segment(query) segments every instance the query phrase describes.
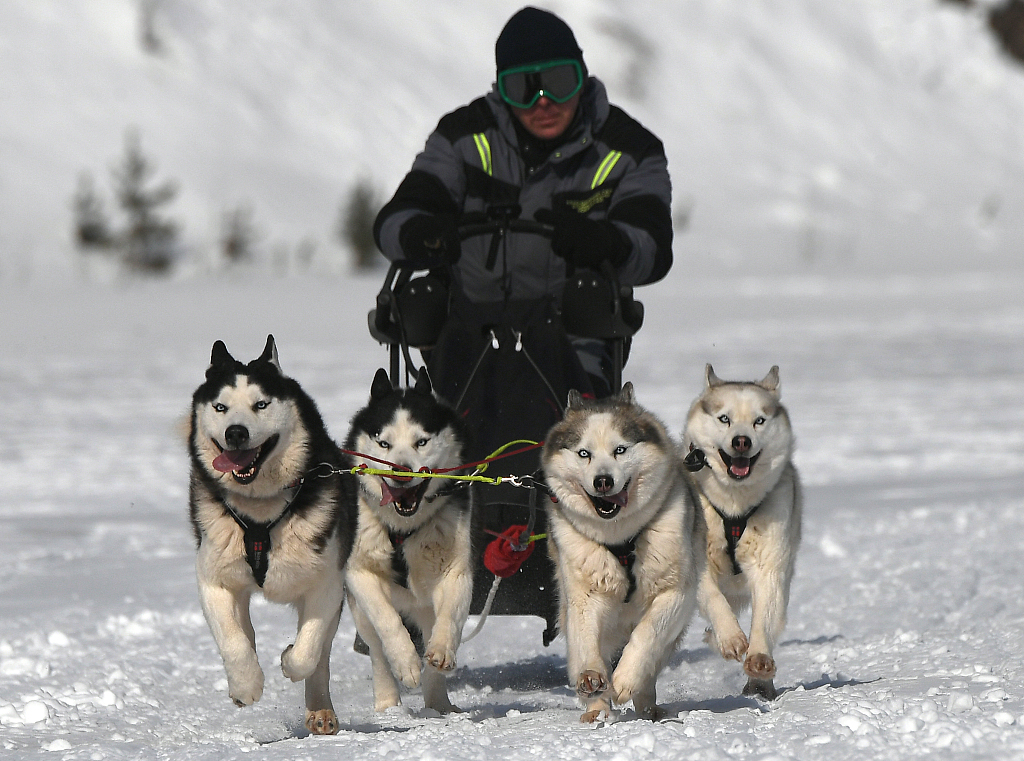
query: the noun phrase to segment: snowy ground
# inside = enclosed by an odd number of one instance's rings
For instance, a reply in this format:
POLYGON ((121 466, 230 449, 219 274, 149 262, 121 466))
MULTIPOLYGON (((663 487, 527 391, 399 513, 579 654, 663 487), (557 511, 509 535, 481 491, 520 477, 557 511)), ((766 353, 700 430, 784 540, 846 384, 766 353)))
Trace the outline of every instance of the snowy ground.
POLYGON ((407 758, 821 759, 1007 758, 1024 756, 1024 606, 1020 564, 1024 556, 1024 332, 1023 279, 993 276, 848 279, 688 280, 680 270, 665 284, 642 292, 649 316, 626 371, 641 399, 677 432, 708 360, 727 378, 759 378, 776 362, 798 435, 798 463, 808 488, 805 531, 786 633, 776 655, 783 695, 770 706, 740 696, 741 672, 702 645, 698 621, 659 682, 659 696, 673 717, 659 725, 631 718, 596 728, 582 726, 564 671, 564 643, 542 648, 540 618, 495 618, 462 650, 452 696, 466 713, 442 719, 422 715, 419 695, 408 695, 405 710, 373 715, 369 661, 351 651, 354 626, 346 613, 335 645, 333 691, 343 731, 335 738, 308 737, 301 727, 301 688, 285 681, 275 663, 295 631, 291 611, 260 603, 254 614, 268 685, 261 704, 239 711, 228 700, 222 666, 198 606, 186 509, 187 458, 175 427, 219 337, 241 358, 258 355, 268 332, 276 334, 284 367, 316 397, 336 437, 341 437, 384 355, 363 328, 377 281, 214 281, 6 291, 0 303, 4 350, 0 363, 0 757, 33 759, 42 749, 64 759, 407 758))

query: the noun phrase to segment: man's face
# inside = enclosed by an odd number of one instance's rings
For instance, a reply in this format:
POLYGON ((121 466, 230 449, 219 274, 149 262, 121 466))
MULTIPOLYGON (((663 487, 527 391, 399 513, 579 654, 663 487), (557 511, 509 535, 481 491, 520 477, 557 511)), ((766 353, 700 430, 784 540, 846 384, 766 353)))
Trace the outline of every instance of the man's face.
POLYGON ((542 95, 531 108, 522 108, 512 107, 513 114, 530 134, 541 140, 551 140, 560 137, 571 124, 580 100, 579 92, 566 102, 559 104, 542 95))

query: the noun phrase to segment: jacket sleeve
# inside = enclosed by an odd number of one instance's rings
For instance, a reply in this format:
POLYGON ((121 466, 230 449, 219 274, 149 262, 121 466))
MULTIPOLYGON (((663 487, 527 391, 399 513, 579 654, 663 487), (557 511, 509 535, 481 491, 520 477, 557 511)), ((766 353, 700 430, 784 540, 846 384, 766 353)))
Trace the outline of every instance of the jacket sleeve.
POLYGON ((416 158, 410 171, 400 184, 393 197, 378 213, 374 226, 375 242, 387 258, 392 261, 404 258, 399 242, 399 236, 402 225, 411 218, 421 214, 460 213, 465 192, 465 173, 464 162, 457 154, 452 143, 439 127, 429 137, 423 150, 416 158))
POLYGON ((624 284, 639 285, 653 283, 663 278, 671 267, 673 260, 672 248, 673 232, 671 213, 671 185, 665 153, 661 141, 625 114, 614 108, 603 138, 614 148, 630 157, 629 168, 619 179, 606 217, 624 234, 631 244, 631 255, 619 269, 619 277, 624 284))

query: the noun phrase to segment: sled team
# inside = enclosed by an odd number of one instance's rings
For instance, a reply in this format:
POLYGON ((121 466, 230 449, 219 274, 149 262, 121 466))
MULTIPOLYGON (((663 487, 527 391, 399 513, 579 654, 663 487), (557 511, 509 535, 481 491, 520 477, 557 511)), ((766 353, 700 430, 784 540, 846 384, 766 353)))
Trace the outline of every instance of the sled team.
MULTIPOLYGON (((280 656, 283 675, 305 684, 305 725, 314 734, 334 734, 339 728, 329 692, 331 647, 346 596, 360 638, 369 649, 376 712, 399 704, 401 688, 422 687, 424 706, 442 714, 458 710, 450 701, 445 678, 456 665, 473 589, 473 548, 470 526, 475 488, 428 475, 453 471, 463 465, 468 433, 462 419, 435 395, 424 370, 409 389, 395 388, 382 369, 373 380, 367 405, 354 415, 343 449, 330 439, 316 405, 295 380, 283 374, 273 336, 260 357, 246 364, 232 357, 222 342, 215 343, 205 381, 193 394, 189 433, 191 465, 190 514, 198 547, 196 564, 200 603, 226 668, 229 696, 239 707, 257 702, 265 688, 248 607, 253 594, 294 606, 299 617, 295 640, 280 656)), ((689 409, 680 443, 672 438, 664 423, 638 403, 631 383, 609 398, 594 400, 570 391, 564 418, 549 431, 540 454, 549 529, 546 544, 556 579, 559 630, 565 639, 568 675, 590 723, 630 702, 639 717, 657 720, 656 679, 679 644, 696 610, 710 623, 704 639, 725 658, 742 662, 747 681, 744 694, 775 698, 773 649, 783 629, 800 532, 801 493, 791 458, 793 442, 789 418, 781 402, 778 367, 756 382, 722 381, 708 364, 702 392, 689 409), (752 611, 749 632, 744 633, 736 616, 747 606, 752 611)))

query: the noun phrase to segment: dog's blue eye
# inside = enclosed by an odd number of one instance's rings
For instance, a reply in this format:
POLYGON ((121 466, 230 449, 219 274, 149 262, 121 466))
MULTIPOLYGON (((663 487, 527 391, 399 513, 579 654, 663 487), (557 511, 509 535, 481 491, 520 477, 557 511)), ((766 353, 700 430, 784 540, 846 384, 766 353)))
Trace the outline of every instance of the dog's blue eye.
POLYGON ((730 425, 730 419, 727 415, 723 414, 718 417, 719 421, 726 425, 730 425))
POLYGON ((268 401, 261 400, 256 402, 254 406, 254 410, 261 410, 266 409, 269 405, 268 401))
POLYGON ((764 417, 758 417, 754 422, 754 426, 757 427, 764 425, 766 422, 766 418, 764 417))
POLYGON ((590 459, 591 455, 589 451, 585 449, 580 449, 577 453, 580 458, 586 459, 590 459))
POLYGON ((378 444, 381 448, 386 450, 390 448, 390 443, 386 441, 382 440, 378 440, 377 442, 378 444))
POLYGON ((627 447, 621 445, 616 447, 614 451, 614 456, 618 456, 626 453, 627 447))
POLYGON ((421 448, 425 446, 429 443, 430 439, 428 438, 423 438, 418 440, 415 445, 417 448, 421 448))
POLYGON ((227 411, 227 406, 221 403, 213 403, 213 409, 219 413, 223 413, 227 411))

